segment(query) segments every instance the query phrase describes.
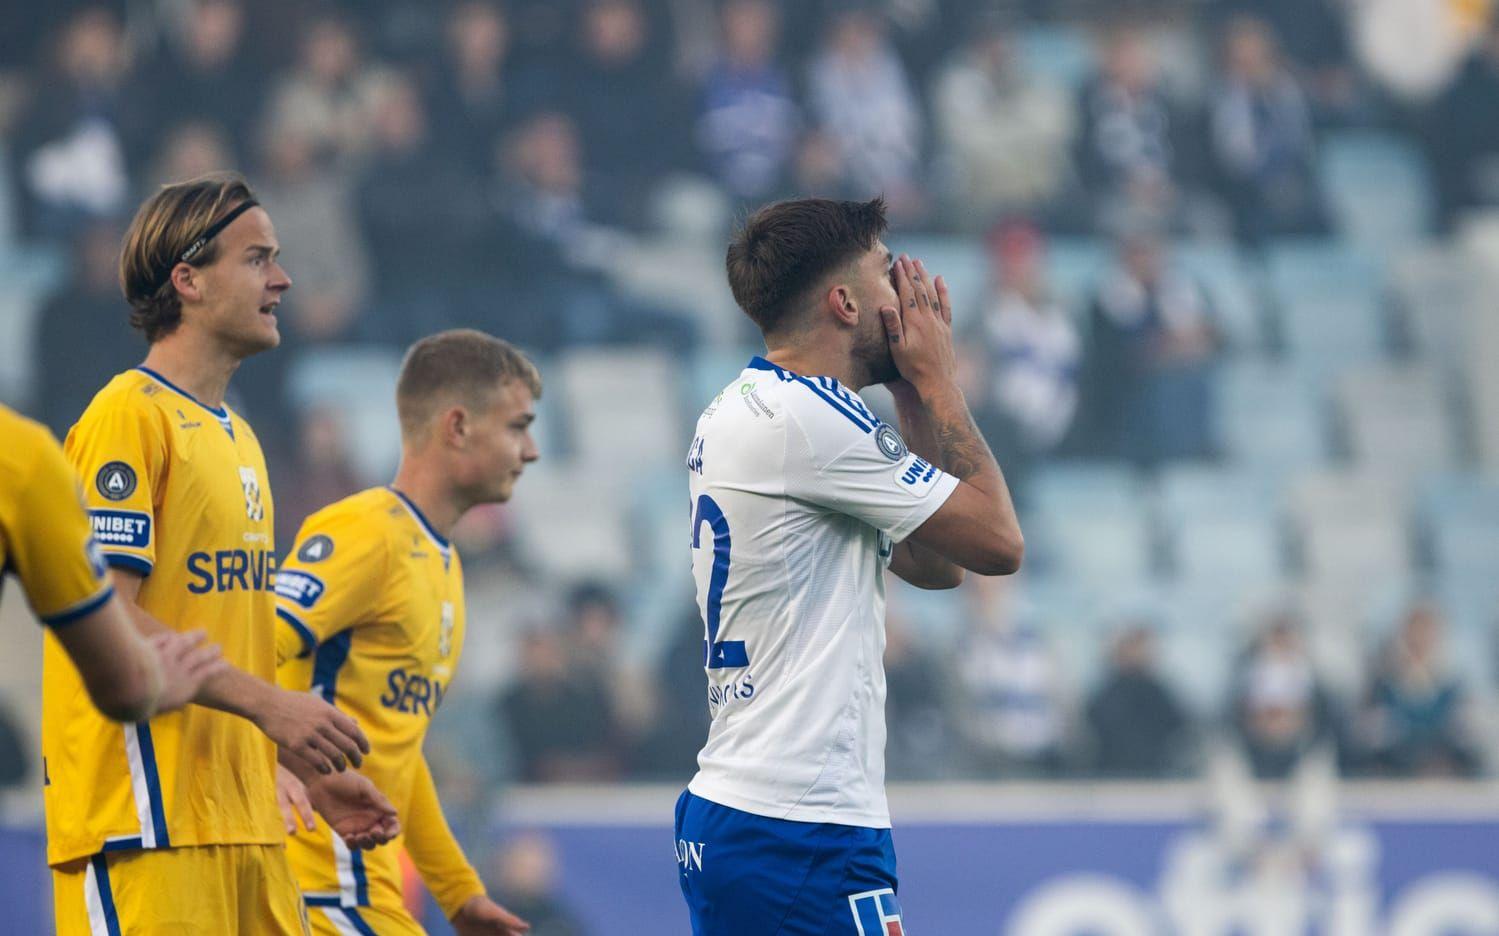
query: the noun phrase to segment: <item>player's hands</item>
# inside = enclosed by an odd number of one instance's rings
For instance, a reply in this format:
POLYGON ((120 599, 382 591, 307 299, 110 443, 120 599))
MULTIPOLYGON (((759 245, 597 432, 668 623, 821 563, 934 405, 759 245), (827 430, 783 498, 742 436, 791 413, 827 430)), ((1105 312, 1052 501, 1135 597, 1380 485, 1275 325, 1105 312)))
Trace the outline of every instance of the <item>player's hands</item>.
POLYGON ((356 768, 362 764, 363 756, 370 751, 370 742, 354 720, 314 694, 273 688, 265 702, 255 714, 255 721, 259 728, 284 751, 294 756, 318 773, 327 774, 344 770, 351 762, 356 768))
POLYGON ((306 831, 313 831, 316 825, 314 811, 305 785, 290 771, 278 763, 276 770, 276 785, 277 801, 283 817, 288 835, 295 835, 298 830, 298 818, 306 831))
POLYGON ((901 308, 883 307, 880 311, 893 359, 902 378, 918 391, 925 392, 940 386, 955 384, 957 376, 957 359, 953 344, 950 301, 946 284, 942 277, 931 278, 922 263, 902 255, 895 262, 895 282, 901 308))
POLYGON ((155 710, 157 714, 181 708, 197 696, 204 683, 226 671, 230 666, 222 657, 220 645, 205 643, 206 633, 200 629, 184 633, 166 631, 150 635, 146 639, 156 656, 161 678, 161 689, 155 710))
POLYGON ((305 789, 309 803, 328 823, 331 829, 352 849, 367 850, 389 842, 401 833, 397 810, 368 778, 354 771, 346 772, 318 777, 307 783, 305 789))
POLYGON ((477 895, 468 900, 451 919, 451 923, 458 936, 517 936, 531 931, 530 924, 515 916, 485 895, 477 895))

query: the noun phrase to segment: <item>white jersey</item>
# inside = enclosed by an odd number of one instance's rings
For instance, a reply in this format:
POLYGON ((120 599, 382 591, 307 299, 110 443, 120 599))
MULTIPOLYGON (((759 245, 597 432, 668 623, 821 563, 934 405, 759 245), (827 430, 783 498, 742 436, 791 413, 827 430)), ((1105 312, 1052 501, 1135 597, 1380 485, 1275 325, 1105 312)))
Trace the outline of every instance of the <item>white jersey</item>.
POLYGON ((732 808, 772 818, 883 828, 891 825, 884 788, 885 718, 885 573, 895 544, 908 536, 941 506, 958 481, 909 451, 901 436, 833 378, 799 376, 758 357, 702 412, 688 457, 692 512, 693 571, 706 628, 705 651, 711 726, 690 790, 697 796, 732 808))

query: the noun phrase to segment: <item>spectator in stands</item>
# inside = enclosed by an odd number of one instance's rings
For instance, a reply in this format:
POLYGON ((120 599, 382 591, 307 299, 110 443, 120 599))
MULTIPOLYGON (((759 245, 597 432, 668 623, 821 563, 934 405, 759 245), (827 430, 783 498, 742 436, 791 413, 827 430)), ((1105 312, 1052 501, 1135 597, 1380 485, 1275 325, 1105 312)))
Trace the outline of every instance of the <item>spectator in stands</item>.
POLYGON ((269 125, 289 129, 312 140, 318 160, 346 169, 359 166, 374 145, 377 116, 381 106, 381 87, 386 78, 381 69, 365 60, 353 24, 337 12, 322 12, 305 27, 295 68, 282 79, 272 98, 269 125))
POLYGON ((1093 770, 1103 777, 1162 778, 1182 772, 1191 725, 1189 717, 1158 672, 1154 635, 1149 624, 1133 623, 1123 630, 1114 641, 1109 671, 1087 704, 1086 717, 1092 737, 1093 770))
POLYGON ((780 13, 770 0, 730 0, 722 6, 722 54, 701 83, 695 139, 713 177, 734 199, 757 204, 787 187, 802 119, 789 76, 776 58, 780 13))
POLYGON ((511 911, 530 923, 529 936, 584 936, 585 930, 582 922, 560 894, 558 860, 555 843, 541 832, 529 832, 511 838, 496 858, 493 879, 487 888, 511 911))
POLYGON ((558 634, 538 628, 524 636, 518 679, 500 698, 497 714, 508 730, 520 780, 528 782, 604 782, 618 779, 621 773, 616 747, 618 735, 616 715, 608 687, 573 669, 568 650, 558 634))
POLYGON ((349 176, 320 167, 315 157, 313 140, 293 127, 270 128, 265 137, 261 180, 257 185, 258 200, 274 218, 279 240, 296 273, 296 293, 283 299, 283 328, 294 332, 301 343, 324 343, 348 340, 356 335, 358 309, 368 291, 369 264, 355 214, 349 176))
POLYGON ((1459 681, 1448 671, 1445 660, 1444 623, 1436 607, 1423 604, 1409 610, 1399 630, 1385 650, 1369 691, 1360 725, 1377 771, 1396 776, 1469 776, 1476 772, 1479 762, 1467 733, 1467 694, 1459 681))
POLYGON ((1220 342, 1206 295, 1196 281, 1172 267, 1161 239, 1148 225, 1126 233, 1118 242, 1116 266, 1101 281, 1091 302, 1084 403, 1090 412, 1091 436, 1106 454, 1149 466, 1163 460, 1210 457, 1216 445, 1211 420, 1212 373, 1220 342))
POLYGON ((118 256, 124 232, 123 223, 99 219, 81 230, 73 246, 74 268, 65 287, 43 306, 36 321, 35 388, 33 398, 38 406, 32 411, 62 439, 98 391, 99 375, 119 373, 140 362, 145 349, 121 309, 118 256))
POLYGON ((1316 673, 1295 620, 1287 614, 1275 615, 1237 667, 1230 708, 1234 729, 1254 777, 1277 780, 1291 776, 1301 759, 1314 749, 1338 743, 1331 701, 1316 673))
POLYGON ((437 147, 460 157, 475 175, 484 175, 492 164, 495 145, 529 104, 523 78, 510 58, 510 25, 502 8, 491 0, 472 0, 455 5, 447 15, 444 50, 428 102, 437 147))
POLYGON ((1230 22, 1225 33, 1223 57, 1224 74, 1210 105, 1210 131, 1212 148, 1221 191, 1233 213, 1239 239, 1257 246, 1272 236, 1326 233, 1327 221, 1316 174, 1310 113, 1300 86, 1278 53, 1275 38, 1264 21, 1244 16, 1230 22))
POLYGON ((279 467, 272 470, 276 502, 276 536, 280 543, 293 543, 302 522, 315 511, 360 489, 360 480, 355 469, 348 422, 343 413, 334 406, 319 405, 297 414, 296 441, 289 461, 275 463, 279 467))
POLYGON ((652 704, 647 681, 640 676, 629 663, 620 645, 625 625, 620 601, 613 588, 601 581, 584 581, 574 586, 567 597, 567 640, 572 658, 571 669, 606 689, 610 697, 610 707, 614 714, 621 747, 633 749, 635 739, 645 734, 652 704))
POLYGON ((984 778, 1055 775, 1064 768, 1068 717, 1064 701, 1067 697, 1059 665, 1043 634, 1028 621, 1019 619, 1012 608, 1007 584, 1001 579, 973 577, 967 587, 973 623, 956 649, 956 675, 961 697, 958 722, 965 735, 975 767, 984 778))
POLYGON ((1184 170, 1181 148, 1181 118, 1160 80, 1157 63, 1144 35, 1135 26, 1116 26, 1104 39, 1101 71, 1084 86, 1079 100, 1077 164, 1083 186, 1094 207, 1094 224, 1102 229, 1117 224, 1121 217, 1144 216, 1165 227, 1174 224, 1182 209, 1181 183, 1184 170))
POLYGON ((885 657, 887 742, 886 747, 887 776, 893 780, 937 779, 944 776, 952 763, 956 740, 948 710, 945 689, 946 677, 938 660, 932 656, 911 629, 898 605, 892 602, 887 608, 885 657))
POLYGON ((1261 18, 1279 43, 1302 84, 1318 122, 1344 123, 1361 118, 1367 107, 1365 90, 1353 64, 1345 12, 1339 0, 1215 0, 1217 20, 1224 23, 1244 14, 1261 18))
POLYGON ((978 390, 973 397, 975 418, 996 451, 1004 451, 1006 477, 1016 498, 1023 499, 1026 481, 1036 460, 1055 450, 1070 430, 1078 407, 1081 340, 1071 315, 1050 291, 1047 283, 1044 240, 1037 227, 1020 221, 995 228, 987 239, 994 282, 965 350, 973 366, 978 390))
POLYGON ((147 193, 155 192, 162 185, 186 181, 209 173, 230 170, 237 162, 230 141, 222 125, 208 119, 194 119, 175 126, 163 136, 163 141, 146 174, 149 183, 141 188, 147 193))
POLYGON ((1499 14, 1497 12, 1482 41, 1467 60, 1458 75, 1433 106, 1427 122, 1430 129, 1425 141, 1438 197, 1439 213, 1445 227, 1450 227, 1462 211, 1483 206, 1499 207, 1499 14))
MULTIPOLYGON (((172 102, 170 107, 159 110, 160 118, 176 121, 205 121, 223 125, 234 153, 241 157, 249 153, 251 134, 261 109, 267 68, 253 61, 245 45, 245 11, 241 0, 197 0, 188 4, 181 18, 169 21, 164 49, 131 92, 159 102, 172 102)), ((222 169, 239 163, 238 158, 221 164, 222 169)), ((163 130, 160 120, 151 120, 153 126, 163 130)))
POLYGON ((84 6, 65 23, 57 39, 55 62, 38 81, 34 98, 19 126, 14 143, 29 232, 45 237, 69 239, 92 220, 116 216, 125 209, 130 193, 128 156, 134 139, 140 136, 139 115, 125 91, 128 72, 124 35, 117 17, 105 6, 84 6))
POLYGON ((939 74, 933 93, 934 115, 946 165, 952 174, 946 185, 948 197, 944 218, 973 231, 985 229, 995 218, 1010 215, 1033 215, 1051 205, 1071 181, 1071 146, 1076 118, 1063 91, 1037 76, 1028 73, 1019 62, 1009 21, 991 11, 978 16, 958 57, 939 74))
POLYGON ((892 219, 920 218, 926 208, 919 168, 925 129, 920 104, 902 62, 887 38, 885 21, 876 11, 856 4, 833 13, 823 46, 811 64, 808 85, 810 106, 817 125, 838 154, 843 190, 866 197, 884 193, 892 219))
POLYGON ((655 677, 657 711, 635 761, 633 775, 638 778, 677 782, 695 773, 697 756, 707 736, 710 722, 706 700, 705 657, 705 624, 695 602, 684 607, 667 648, 658 662, 655 677))

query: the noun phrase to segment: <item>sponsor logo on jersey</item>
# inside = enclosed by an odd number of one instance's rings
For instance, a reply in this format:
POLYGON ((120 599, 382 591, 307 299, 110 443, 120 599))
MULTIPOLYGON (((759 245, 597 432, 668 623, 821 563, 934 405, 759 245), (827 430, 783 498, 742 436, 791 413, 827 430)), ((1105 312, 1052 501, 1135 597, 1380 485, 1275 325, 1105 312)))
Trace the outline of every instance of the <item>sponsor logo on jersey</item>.
POLYGON ((137 476, 132 467, 121 461, 111 461, 103 466, 96 475, 95 482, 98 492, 107 499, 113 501, 123 501, 133 494, 137 486, 137 476))
POLYGON ((316 576, 299 570, 283 570, 276 575, 275 590, 278 597, 294 602, 302 608, 309 610, 315 606, 326 591, 323 581, 316 576))
POLYGON ((897 466, 896 471, 900 472, 896 479, 896 486, 919 497, 925 495, 933 486, 940 473, 937 467, 919 456, 909 454, 903 468, 897 466))
POLYGON ((187 569, 193 580, 188 586, 188 591, 194 594, 205 594, 211 592, 252 591, 271 591, 277 587, 276 558, 270 550, 229 549, 212 552, 194 552, 188 556, 187 569))
POLYGON ((297 557, 301 562, 312 563, 323 561, 334 553, 334 543, 330 536, 322 534, 316 534, 305 541, 297 552, 297 557))
POLYGON ((676 854, 678 863, 684 872, 697 871, 703 871, 703 861, 706 843, 698 842, 690 842, 679 838, 676 843, 676 854))
POLYGON ((151 538, 151 517, 145 512, 102 509, 90 510, 91 524, 95 538, 101 546, 125 547, 136 549, 143 549, 149 546, 151 538))
POLYGON ((264 518, 264 509, 261 498, 261 487, 254 468, 241 466, 238 470, 246 501, 247 517, 253 522, 261 522, 264 518))
POLYGON ((406 714, 422 714, 431 717, 440 705, 445 695, 445 688, 442 683, 419 673, 409 672, 402 666, 390 671, 387 678, 387 690, 379 699, 381 706, 406 714))
POLYGON ((881 452, 893 462, 898 462, 908 454, 908 447, 898 432, 892 427, 887 424, 881 424, 876 431, 875 440, 881 452))

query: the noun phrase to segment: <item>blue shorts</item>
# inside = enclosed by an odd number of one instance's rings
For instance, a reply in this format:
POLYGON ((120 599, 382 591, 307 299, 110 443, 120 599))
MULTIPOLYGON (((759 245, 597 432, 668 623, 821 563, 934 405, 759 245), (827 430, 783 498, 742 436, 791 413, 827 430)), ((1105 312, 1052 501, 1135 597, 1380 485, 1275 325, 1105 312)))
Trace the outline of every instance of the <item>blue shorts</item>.
POLYGON ((676 805, 675 833, 680 885, 689 908, 693 936, 905 936, 898 900, 895 858, 890 830, 772 819, 729 808, 684 792, 676 805))

